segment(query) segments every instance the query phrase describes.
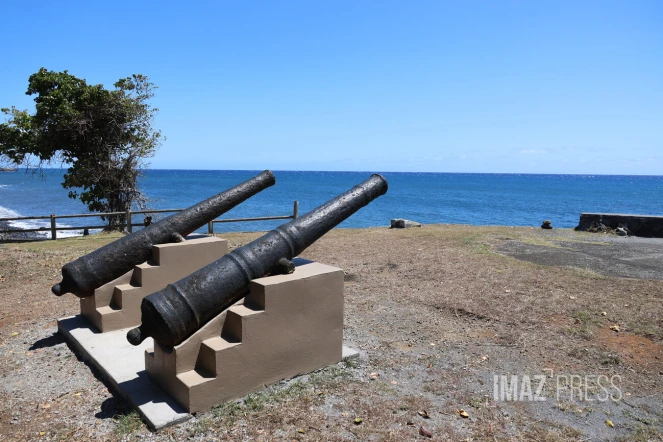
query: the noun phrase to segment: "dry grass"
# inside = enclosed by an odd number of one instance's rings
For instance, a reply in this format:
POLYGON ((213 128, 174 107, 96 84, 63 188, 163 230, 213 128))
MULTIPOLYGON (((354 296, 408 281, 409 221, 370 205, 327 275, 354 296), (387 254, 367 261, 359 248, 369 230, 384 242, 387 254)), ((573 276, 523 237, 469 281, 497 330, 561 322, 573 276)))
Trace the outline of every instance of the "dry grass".
MULTIPOLYGON (((4 385, 0 392, 0 434, 9 439, 30 439, 43 430, 52 439, 63 436, 80 440, 132 438, 138 436, 167 440, 187 437, 196 440, 401 440, 426 439, 418 433, 422 425, 438 440, 504 440, 535 441, 600 440, 635 437, 662 438, 661 377, 663 370, 663 281, 610 278, 580 269, 539 266, 497 254, 494 247, 509 238, 537 246, 553 244, 536 229, 501 227, 427 226, 419 229, 395 230, 381 229, 333 230, 302 255, 346 270, 345 339, 363 355, 356 365, 344 363, 280 384, 198 416, 183 425, 154 434, 132 427, 134 421, 113 410, 103 413, 104 404, 114 400, 84 364, 72 358, 47 366, 52 350, 46 346, 41 354, 25 355, 33 340, 52 334, 55 318, 77 313, 78 301, 71 295, 56 299, 49 291, 62 264, 113 239, 107 235, 34 243, 4 244, 0 249, 1 297, 7 301, 0 304, 0 378, 8 384, 17 381, 21 366, 38 356, 37 369, 23 376, 26 390, 47 392, 37 400, 4 385), (572 401, 565 411, 556 406, 553 389, 546 385, 546 402, 502 402, 493 400, 493 375, 542 373, 549 368, 557 374, 621 374, 625 402, 603 404, 572 401), (59 375, 48 370, 68 370, 84 389, 80 396, 62 395, 59 375), (639 420, 620 411, 633 408, 639 420), (613 323, 621 327, 619 334, 608 330, 613 323), (456 411, 465 409, 471 417, 464 419, 456 411), (372 371, 381 374, 375 381, 368 379, 372 371), (608 414, 616 428, 604 425, 608 414), (424 409, 431 418, 425 419, 417 413, 424 409)), ((257 233, 224 234, 232 246, 242 245, 257 237, 257 233)), ((585 241, 584 233, 568 232, 570 240, 585 241)), ((60 353, 70 352, 59 343, 60 353)))

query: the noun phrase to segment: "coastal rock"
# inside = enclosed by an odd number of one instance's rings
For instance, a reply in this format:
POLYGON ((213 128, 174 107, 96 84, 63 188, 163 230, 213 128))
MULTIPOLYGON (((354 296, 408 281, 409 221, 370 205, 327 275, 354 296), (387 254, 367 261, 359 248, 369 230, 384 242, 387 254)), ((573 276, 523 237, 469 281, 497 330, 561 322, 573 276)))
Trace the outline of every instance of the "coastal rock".
POLYGON ((588 230, 590 232, 596 233, 599 232, 605 232, 606 230, 606 226, 601 222, 593 222, 588 230))
MULTIPOLYGON (((13 241, 16 240, 23 240, 44 239, 38 232, 27 232, 17 231, 15 232, 8 232, 0 233, 0 240, 4 241, 9 240, 13 241)), ((20 228, 9 224, 9 222, 4 221, 0 221, 0 231, 7 230, 20 230, 20 228)))
POLYGON ((548 220, 544 220, 541 226, 542 229, 553 229, 553 227, 551 223, 552 222, 548 220))
POLYGON ((634 236, 633 232, 630 230, 629 229, 627 224, 622 224, 620 223, 617 227, 623 229, 624 233, 625 231, 627 235, 625 236, 634 236))
POLYGON ((402 219, 392 219, 391 222, 391 228, 403 228, 420 227, 423 225, 422 224, 415 221, 408 220, 402 219))
POLYGON ((623 228, 622 227, 618 227, 615 231, 615 233, 619 236, 628 236, 628 232, 623 228))

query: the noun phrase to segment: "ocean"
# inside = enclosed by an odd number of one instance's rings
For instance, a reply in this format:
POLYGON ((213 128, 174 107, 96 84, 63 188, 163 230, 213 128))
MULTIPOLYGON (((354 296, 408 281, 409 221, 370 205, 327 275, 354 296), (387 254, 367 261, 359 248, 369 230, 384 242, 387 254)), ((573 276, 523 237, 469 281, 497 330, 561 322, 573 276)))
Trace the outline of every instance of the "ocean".
MULTIPOLYGON (((601 212, 663 215, 663 176, 554 175, 446 173, 404 173, 384 172, 383 176, 390 182, 388 192, 338 226, 351 228, 389 225, 392 218, 405 218, 426 224, 435 223, 482 225, 539 226, 544 219, 549 219, 554 227, 571 228, 576 227, 581 212, 601 212)), ((294 200, 299 200, 299 213, 303 214, 368 178, 371 172, 274 171, 276 184, 226 213, 221 218, 259 217, 291 214, 294 200)), ((64 170, 48 169, 44 178, 21 171, 0 173, 0 218, 84 213, 88 210, 80 201, 70 199, 60 184, 64 170)), ((151 209, 184 208, 257 175, 258 171, 188 170, 146 170, 140 186, 149 199, 151 209)), ((215 224, 215 231, 259 231, 272 229, 284 221, 252 222, 215 224)), ((80 226, 96 223, 97 218, 64 219, 58 226, 80 226)), ((11 222, 17 228, 32 228, 50 225, 48 220, 11 222)), ((83 234, 79 231, 58 231, 59 237, 83 234)), ((140 222, 141 216, 137 215, 133 222, 140 222)))

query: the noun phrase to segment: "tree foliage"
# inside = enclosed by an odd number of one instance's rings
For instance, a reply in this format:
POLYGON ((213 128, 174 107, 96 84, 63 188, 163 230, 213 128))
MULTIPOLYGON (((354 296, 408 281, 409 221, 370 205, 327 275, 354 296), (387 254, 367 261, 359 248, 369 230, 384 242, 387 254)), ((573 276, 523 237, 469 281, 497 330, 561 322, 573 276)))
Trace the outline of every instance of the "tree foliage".
MULTIPOLYGON (((26 110, 19 110, 14 107, 1 109, 8 121, 0 125, 0 155, 5 161, 21 166, 40 168, 58 162, 68 167, 62 186, 69 190, 69 198, 78 198, 93 212, 124 212, 133 206, 144 207, 145 199, 138 187, 138 180, 146 159, 152 156, 162 143, 161 132, 152 128, 154 117, 158 110, 150 105, 156 86, 145 76, 138 74, 118 80, 111 91, 100 85, 88 85, 84 79, 77 78, 67 72, 55 72, 42 68, 30 77, 26 95, 35 96, 35 111, 32 115, 26 110)), ((124 216, 113 216, 107 218, 111 227, 124 222, 124 216)))

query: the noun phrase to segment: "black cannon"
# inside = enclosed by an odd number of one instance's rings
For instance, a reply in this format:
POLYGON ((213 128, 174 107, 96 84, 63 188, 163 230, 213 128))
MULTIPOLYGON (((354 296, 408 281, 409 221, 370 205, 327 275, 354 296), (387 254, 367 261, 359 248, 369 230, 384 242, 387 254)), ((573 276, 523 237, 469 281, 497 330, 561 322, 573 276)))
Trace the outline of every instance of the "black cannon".
POLYGON ((170 216, 141 230, 121 238, 63 266, 62 270, 63 280, 52 287, 52 291, 57 297, 69 292, 83 298, 92 295, 95 289, 115 279, 129 271, 136 265, 147 261, 151 256, 152 245, 180 241, 187 235, 254 195, 275 183, 275 178, 271 171, 267 170, 252 178, 234 187, 209 198, 187 209, 170 216))
POLYGON ((144 298, 141 305, 142 322, 140 327, 128 331, 127 338, 132 345, 137 345, 150 335, 162 346, 171 347, 177 345, 212 318, 248 294, 251 280, 273 274, 294 272, 295 266, 290 260, 298 255, 327 232, 377 197, 386 193, 388 186, 387 182, 381 175, 372 175, 368 180, 297 219, 282 225, 245 246, 234 250, 220 259, 165 288, 144 298))

